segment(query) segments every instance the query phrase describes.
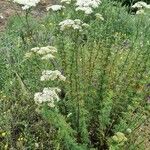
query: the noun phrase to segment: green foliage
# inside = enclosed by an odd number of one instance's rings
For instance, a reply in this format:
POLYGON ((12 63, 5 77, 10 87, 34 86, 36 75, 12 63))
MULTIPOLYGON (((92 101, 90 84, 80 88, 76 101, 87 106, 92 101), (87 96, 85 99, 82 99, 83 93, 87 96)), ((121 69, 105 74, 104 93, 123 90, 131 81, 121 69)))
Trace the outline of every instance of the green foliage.
POLYGON ((107 150, 105 149, 115 150, 120 149, 124 150, 145 149, 145 140, 136 138, 142 125, 143 127, 149 118, 149 104, 147 103, 150 90, 148 86, 150 74, 149 67, 150 69, 150 27, 149 14, 145 15, 134 16, 127 13, 125 9, 118 4, 115 6, 113 2, 104 1, 99 8, 95 9, 94 13, 100 13, 104 17, 103 21, 96 18, 94 14, 88 15, 75 11, 72 5, 59 12, 50 12, 40 21, 34 19, 34 24, 32 16, 28 16, 28 24, 26 24, 26 20, 15 17, 11 19, 6 31, 0 35, 0 81, 1 89, 0 97, 2 117, 1 116, 0 131, 2 144, 0 149, 9 149, 13 148, 20 149, 30 149, 79 150, 98 149, 107 150), (35 104, 33 98, 34 93, 41 90, 43 87, 56 86, 59 86, 63 92, 60 96, 61 100, 57 103, 55 108, 51 108, 46 105, 40 107, 35 104), (38 46, 46 46, 49 45, 55 46, 58 50, 56 62, 50 61, 44 61, 35 55, 30 58, 24 58, 25 54, 32 48, 38 46), (65 83, 57 82, 48 82, 41 83, 40 80, 41 71, 50 68, 60 70, 66 78, 65 83), (69 29, 61 32, 58 24, 67 18, 74 19, 79 19, 90 25, 80 33, 78 30, 69 29))

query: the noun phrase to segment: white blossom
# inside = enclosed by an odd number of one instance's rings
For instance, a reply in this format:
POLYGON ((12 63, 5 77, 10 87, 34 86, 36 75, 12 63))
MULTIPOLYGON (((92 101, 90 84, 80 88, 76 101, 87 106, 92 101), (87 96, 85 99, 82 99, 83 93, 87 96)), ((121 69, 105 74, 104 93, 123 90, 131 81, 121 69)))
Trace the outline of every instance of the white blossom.
POLYGON ((54 5, 47 7, 47 11, 51 10, 50 9, 54 11, 59 11, 63 9, 64 8, 66 8, 64 6, 60 5, 54 5))
POLYGON ((51 52, 52 53, 56 53, 57 52, 57 48, 56 48, 52 46, 47 46, 47 48, 49 48, 51 52))
POLYGON ((61 4, 62 3, 70 4, 71 2, 71 0, 61 0, 61 4))
POLYGON ((35 47, 31 49, 31 51, 37 53, 35 52, 39 51, 40 48, 39 47, 35 47))
POLYGON ((80 19, 70 20, 72 19, 67 19, 59 23, 60 29, 62 31, 66 30, 64 29, 72 28, 72 29, 81 31, 83 26, 84 28, 85 26, 84 27, 85 23, 83 23, 80 19))
POLYGON ((67 80, 65 79, 67 78, 63 76, 60 71, 56 70, 55 71, 49 70, 44 70, 42 73, 41 79, 39 80, 44 81, 59 79, 63 81, 67 80))
POLYGON ((95 15, 97 19, 101 19, 100 20, 104 21, 104 18, 103 17, 100 13, 96 13, 95 15))
POLYGON ((74 23, 74 21, 70 19, 67 19, 59 23, 59 25, 62 31, 68 28, 72 27, 72 26, 74 23))
POLYGON ((29 9, 31 6, 27 5, 25 5, 21 7, 23 8, 21 9, 25 10, 29 9))
POLYGON ((24 57, 27 58, 31 58, 33 54, 32 52, 27 52, 24 57))
POLYGON ((45 55, 40 59, 44 60, 47 60, 55 58, 55 56, 51 54, 47 54, 45 55))
POLYGON ((92 13, 93 13, 93 11, 91 7, 86 7, 80 6, 75 9, 77 11, 82 11, 86 14, 88 15, 92 13))
POLYGON ((57 101, 57 103, 60 99, 58 95, 56 94, 61 91, 59 88, 44 88, 42 92, 35 93, 34 98, 35 103, 38 104, 46 103, 49 105, 47 106, 54 107, 55 107, 55 101, 57 101))
POLYGON ((15 2, 24 6, 21 8, 24 10, 29 9, 29 8, 37 5, 40 1, 41 0, 13 0, 13 2, 15 2))
POLYGON ((72 27, 75 31, 77 29, 78 30, 82 30, 82 27, 81 26, 77 24, 73 24, 72 27))
POLYGON ((76 6, 83 7, 88 7, 97 8, 101 3, 101 1, 99 0, 77 0, 76 5, 76 6))
POLYGON ((32 51, 25 54, 25 58, 29 58, 31 55, 31 54, 35 53, 43 56, 40 58, 43 60, 54 59, 55 57, 53 54, 57 52, 57 49, 55 47, 51 46, 48 46, 44 47, 35 47, 30 50, 32 51))
POLYGON ((40 49, 36 51, 37 54, 44 55, 49 53, 53 53, 57 52, 57 49, 55 47, 51 46, 48 46, 44 47, 38 48, 40 49))
POLYGON ((75 24, 81 25, 83 23, 80 19, 76 19, 74 20, 75 24))
POLYGON ((139 9, 136 13, 137 15, 144 14, 145 14, 144 10, 142 8, 140 11, 139 9))
POLYGON ((132 6, 132 8, 136 8, 140 9, 145 8, 150 8, 150 4, 149 6, 146 2, 140 1, 136 3, 132 6))
POLYGON ((84 23, 83 22, 82 27, 88 28, 90 25, 86 23, 84 23))

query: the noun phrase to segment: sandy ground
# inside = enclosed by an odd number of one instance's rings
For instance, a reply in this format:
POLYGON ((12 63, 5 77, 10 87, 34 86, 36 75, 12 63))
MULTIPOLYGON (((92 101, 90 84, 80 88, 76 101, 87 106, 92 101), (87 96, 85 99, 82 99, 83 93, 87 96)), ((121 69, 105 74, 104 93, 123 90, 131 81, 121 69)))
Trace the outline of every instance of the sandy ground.
MULTIPOLYGON (((19 14, 21 11, 21 7, 18 5, 9 1, 10 0, 0 0, 0 31, 4 31, 6 24, 7 26, 7 21, 9 18, 10 17, 16 13, 16 10, 19 14)), ((41 16, 44 12, 47 5, 54 4, 55 2, 55 0, 41 0, 41 1, 33 12, 34 15, 37 16, 41 16)))

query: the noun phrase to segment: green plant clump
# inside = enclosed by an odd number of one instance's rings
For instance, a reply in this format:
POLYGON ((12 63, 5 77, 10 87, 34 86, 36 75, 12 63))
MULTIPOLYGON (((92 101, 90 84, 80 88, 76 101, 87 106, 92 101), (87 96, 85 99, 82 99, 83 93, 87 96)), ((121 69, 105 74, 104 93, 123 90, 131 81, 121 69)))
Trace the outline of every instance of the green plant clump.
POLYGON ((61 7, 56 6, 47 8, 48 11, 40 20, 33 17, 31 12, 32 8, 23 11, 26 15, 14 16, 11 18, 5 31, 0 34, 0 106, 1 110, 0 125, 0 149, 5 150, 15 149, 22 150, 26 149, 31 150, 37 149, 44 150, 137 150, 146 150, 148 147, 147 137, 149 133, 148 126, 150 106, 149 107, 150 95, 150 16, 149 10, 144 14, 132 15, 127 13, 126 8, 121 7, 121 3, 115 3, 108 0, 104 0, 96 7, 92 6, 79 8, 74 1, 61 3, 61 7))

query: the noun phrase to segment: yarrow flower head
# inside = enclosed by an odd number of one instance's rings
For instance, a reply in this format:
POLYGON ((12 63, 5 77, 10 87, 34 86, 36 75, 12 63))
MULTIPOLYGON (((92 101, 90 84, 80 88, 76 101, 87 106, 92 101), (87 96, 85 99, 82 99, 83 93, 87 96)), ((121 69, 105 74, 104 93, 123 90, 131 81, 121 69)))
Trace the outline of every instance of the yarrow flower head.
POLYGON ((57 52, 57 49, 55 47, 49 46, 45 46, 47 47, 41 47, 39 50, 38 49, 36 53, 42 55, 48 54, 49 53, 53 53, 57 52))
POLYGON ((57 49, 55 47, 51 46, 47 46, 45 47, 38 47, 32 48, 30 53, 28 54, 27 52, 25 55, 25 57, 29 55, 30 54, 31 55, 33 53, 35 53, 43 56, 40 58, 43 60, 54 59, 55 57, 53 54, 57 52, 57 49))
POLYGON ((47 7, 47 11, 51 10, 50 9, 54 11, 59 11, 65 8, 64 6, 60 5, 54 5, 47 7))
POLYGON ((32 57, 33 53, 31 52, 27 52, 24 57, 27 59, 32 57))
POLYGON ((147 4, 147 3, 140 1, 138 2, 133 5, 132 4, 132 8, 135 8, 140 9, 145 8, 150 9, 150 5, 147 4))
POLYGON ((73 23, 74 25, 74 20, 68 19, 65 20, 59 23, 59 26, 61 26, 61 30, 62 30, 72 27, 73 23))
POLYGON ((42 72, 41 81, 45 81, 59 79, 62 81, 65 81, 66 79, 67 78, 63 76, 60 71, 56 70, 55 71, 49 70, 45 70, 42 72))
POLYGON ((83 7, 88 7, 97 8, 101 3, 101 1, 99 0, 77 0, 76 5, 76 6, 83 7))
POLYGON ((86 23, 87 26, 82 26, 85 25, 85 23, 83 23, 80 19, 70 20, 72 19, 67 19, 59 23, 60 29, 62 31, 66 30, 64 29, 73 28, 71 29, 82 31, 82 27, 87 27, 88 26, 86 23))
POLYGON ((132 133, 132 131, 129 127, 126 131, 128 134, 132 133))
MULTIPOLYGON (((42 92, 39 92, 35 93, 34 98, 35 103, 39 105, 40 106, 44 103, 45 103, 50 107, 55 107, 56 101, 57 103, 60 99, 58 95, 59 91, 60 93, 61 91, 59 88, 55 87, 51 87, 47 88, 44 88, 42 92)), ((28 52, 30 53, 25 56, 30 57, 30 55, 29 54, 32 54, 36 53, 37 54, 42 55, 42 59, 47 59, 55 57, 51 54, 53 54, 58 51, 57 50, 55 47, 51 46, 48 46, 44 47, 36 47, 31 49, 31 52, 28 52)), ((62 75, 63 74, 59 71, 57 70, 51 71, 53 70, 45 70, 42 72, 41 81, 45 81, 58 79, 62 81, 65 81, 66 79, 66 77, 62 75)))
POLYGON ((35 103, 39 105, 44 104, 42 103, 46 103, 49 105, 47 106, 54 107, 55 107, 55 100, 57 103, 60 99, 57 93, 59 93, 61 90, 58 88, 44 88, 42 92, 35 93, 34 98, 35 103))
POLYGON ((103 16, 99 13, 97 13, 96 14, 95 13, 96 19, 104 21, 104 20, 103 16))
POLYGON ((82 7, 80 6, 75 9, 77 11, 82 11, 86 14, 88 15, 93 13, 93 11, 91 7, 82 7))
POLYGON ((24 6, 21 8, 24 10, 28 9, 32 7, 34 7, 41 1, 39 0, 13 0, 13 2, 15 2, 24 6))
POLYGON ((61 0, 61 4, 62 3, 70 4, 71 2, 71 0, 61 0))
POLYGON ((101 4, 101 1, 99 0, 77 0, 76 4, 77 8, 74 10, 78 11, 82 11, 86 14, 88 15, 94 12, 93 11, 93 10, 91 9, 96 8, 101 4))
POLYGON ((136 12, 136 15, 146 14, 145 13, 143 9, 139 10, 136 12))
POLYGON ((55 57, 55 56, 51 54, 47 54, 42 57, 40 58, 43 60, 47 60, 56 58, 55 57))
POLYGON ((31 52, 27 52, 24 57, 26 58, 30 58, 34 55, 32 54, 37 54, 42 56, 41 59, 44 60, 54 59, 55 57, 53 54, 57 52, 57 49, 55 47, 51 46, 47 46, 45 47, 35 47, 31 49, 31 52))
POLYGON ((39 51, 40 48, 39 47, 35 47, 31 49, 31 51, 37 53, 35 52, 39 51))
POLYGON ((125 133, 119 132, 115 133, 115 134, 112 138, 114 142, 119 143, 123 143, 127 141, 127 139, 124 134, 125 133))

